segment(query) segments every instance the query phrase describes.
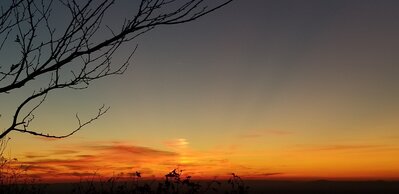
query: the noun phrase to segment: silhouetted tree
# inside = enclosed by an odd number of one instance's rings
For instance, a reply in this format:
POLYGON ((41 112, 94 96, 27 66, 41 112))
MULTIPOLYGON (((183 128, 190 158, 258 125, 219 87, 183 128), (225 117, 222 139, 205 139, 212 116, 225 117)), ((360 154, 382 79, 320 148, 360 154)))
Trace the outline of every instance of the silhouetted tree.
POLYGON ((47 95, 55 90, 68 88, 77 89, 86 89, 92 81, 107 77, 124 73, 137 46, 133 48, 124 63, 118 64, 112 63, 112 57, 124 43, 133 41, 139 36, 161 25, 173 25, 193 21, 230 3, 233 0, 151 0, 131 1, 132 4, 137 4, 136 10, 132 10, 132 15, 127 17, 122 21, 113 21, 113 23, 121 22, 119 28, 113 28, 103 23, 105 16, 116 0, 2 0, 0 12, 0 51, 6 50, 7 46, 17 46, 20 52, 16 61, 7 65, 0 61, 0 94, 4 95, 20 89, 23 90, 41 83, 31 94, 25 97, 15 109, 12 120, 0 134, 0 140, 13 131, 50 138, 64 138, 73 134, 89 123, 106 113, 109 107, 101 106, 95 116, 83 123, 76 114, 78 127, 63 135, 45 134, 38 129, 31 129, 30 125, 34 118, 34 112, 45 100, 47 95), (56 21, 51 20, 55 11, 66 11, 66 15, 56 21), (105 34, 99 30, 107 30, 108 37, 104 38, 105 34), (34 80, 41 80, 33 85, 34 80))

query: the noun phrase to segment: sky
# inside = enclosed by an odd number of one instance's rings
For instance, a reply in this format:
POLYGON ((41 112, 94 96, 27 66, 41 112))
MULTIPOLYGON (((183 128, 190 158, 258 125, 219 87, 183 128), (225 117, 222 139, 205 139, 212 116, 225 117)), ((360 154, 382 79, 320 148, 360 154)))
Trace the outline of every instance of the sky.
MULTIPOLYGON (((236 0, 225 7, 193 22, 172 26, 162 26, 147 33, 122 49, 114 56, 116 64, 138 44, 131 66, 124 75, 102 79, 92 84, 85 90, 63 90, 50 94, 44 104, 38 109, 33 126, 46 133, 63 134, 77 126, 75 112, 85 120, 96 114, 97 109, 103 104, 111 107, 108 113, 69 138, 60 140, 51 140, 12 132, 6 154, 28 168, 31 174, 44 180, 77 180, 94 172, 106 175, 139 171, 148 177, 160 177, 176 167, 188 174, 201 178, 224 177, 233 171, 246 179, 327 179, 386 180, 399 179, 399 75, 399 47, 399 2, 386 0, 315 1, 273 0, 236 0)), ((14 109, 24 95, 24 91, 18 91, 12 94, 0 96, 0 128, 6 129, 14 109)), ((113 6, 104 22, 116 23, 124 13, 130 13, 132 5, 126 1, 113 6)), ((7 61, 17 56, 3 51, 0 60, 7 61)))

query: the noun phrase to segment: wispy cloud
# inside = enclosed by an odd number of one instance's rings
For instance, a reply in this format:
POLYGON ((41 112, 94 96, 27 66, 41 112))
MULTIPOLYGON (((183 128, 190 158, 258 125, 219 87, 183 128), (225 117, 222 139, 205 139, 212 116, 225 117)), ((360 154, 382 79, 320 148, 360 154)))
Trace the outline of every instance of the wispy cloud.
POLYGON ((79 153, 79 151, 75 150, 59 149, 61 150, 52 150, 50 154, 51 155, 59 155, 74 154, 79 153))
POLYGON ((377 144, 331 144, 329 145, 297 145, 296 148, 304 151, 357 151, 361 150, 363 151, 367 150, 382 149, 391 147, 389 145, 377 144))
POLYGON ((293 132, 283 130, 269 129, 264 129, 262 130, 254 130, 245 132, 238 135, 238 138, 251 139, 264 137, 273 136, 284 136, 293 134, 293 132))
POLYGON ((126 154, 130 155, 141 156, 151 156, 155 157, 160 156, 176 156, 177 154, 173 152, 168 151, 158 150, 146 147, 137 146, 131 145, 125 144, 127 143, 117 142, 119 143, 115 143, 108 145, 86 145, 81 147, 86 148, 87 148, 92 151, 99 151, 104 153, 105 152, 108 154, 118 155, 122 154, 126 155, 126 154))
POLYGON ((40 154, 36 153, 27 153, 23 156, 26 158, 34 159, 35 158, 43 158, 51 156, 60 155, 76 154, 80 152, 76 150, 72 150, 60 149, 58 150, 54 150, 48 151, 44 153, 40 154))
POLYGON ((245 174, 241 177, 248 179, 271 179, 280 178, 287 174, 286 173, 280 172, 269 172, 263 173, 255 172, 251 172, 253 173, 245 174))
POLYGON ((213 171, 214 175, 227 169, 245 169, 232 163, 226 158, 227 154, 223 152, 207 151, 194 151, 189 146, 189 140, 182 138, 178 138, 163 142, 169 150, 163 150, 140 146, 132 145, 126 142, 95 142, 76 145, 45 151, 41 153, 26 153, 25 158, 18 162, 18 164, 28 168, 31 175, 46 180, 66 180, 75 179, 79 176, 91 175, 95 172, 106 176, 122 172, 127 173, 138 170, 146 172, 148 176, 160 176, 172 169, 177 168, 184 169, 186 173, 198 176, 210 175, 208 173, 213 171))
POLYGON ((30 153, 25 154, 25 158, 15 164, 28 168, 30 174, 45 179, 71 179, 67 176, 87 175, 94 172, 98 172, 109 175, 121 171, 127 171, 138 170, 142 168, 154 168, 158 169, 164 165, 163 162, 168 161, 172 162, 177 160, 179 154, 175 152, 155 149, 139 146, 131 145, 125 142, 108 142, 96 143, 89 143, 69 146, 68 149, 55 149, 34 154, 30 153))
POLYGON ((354 150, 365 149, 369 149, 385 147, 384 145, 330 145, 328 146, 324 146, 317 148, 318 150, 327 151, 331 150, 331 151, 348 150, 354 150))
POLYGON ((175 149, 184 149, 188 147, 189 143, 187 139, 183 138, 177 138, 179 139, 168 140, 170 141, 165 141, 164 144, 168 147, 175 149))
POLYGON ((245 134, 241 134, 237 137, 239 138, 250 139, 259 138, 263 136, 262 134, 256 133, 247 133, 245 134))
POLYGON ((268 176, 281 175, 285 173, 278 172, 274 172, 272 173, 264 173, 260 175, 264 176, 268 176))

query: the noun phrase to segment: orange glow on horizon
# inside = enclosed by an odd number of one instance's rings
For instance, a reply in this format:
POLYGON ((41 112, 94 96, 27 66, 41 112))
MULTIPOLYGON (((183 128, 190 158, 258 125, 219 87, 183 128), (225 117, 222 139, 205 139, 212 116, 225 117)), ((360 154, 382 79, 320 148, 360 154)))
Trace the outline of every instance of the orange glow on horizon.
POLYGON ((161 179, 169 172, 174 169, 183 170, 183 176, 189 175, 198 180, 216 178, 221 180, 229 178, 233 171, 244 179, 251 180, 399 180, 399 169, 396 165, 399 161, 399 157, 391 157, 399 151, 378 145, 355 145, 317 146, 302 148, 298 146, 292 149, 263 152, 249 152, 245 150, 225 151, 220 150, 197 151, 192 149, 187 139, 176 139, 164 143, 168 149, 163 150, 131 145, 125 142, 94 143, 94 142, 36 154, 25 154, 23 158, 13 164, 27 169, 27 174, 31 177, 38 179, 44 182, 73 182, 85 179, 98 179, 113 176, 132 178, 129 174, 138 171, 142 173, 143 179, 161 179), (266 161, 261 158, 273 158, 266 161), (384 162, 384 166, 378 165, 384 162), (233 158, 238 156, 239 160, 233 158))

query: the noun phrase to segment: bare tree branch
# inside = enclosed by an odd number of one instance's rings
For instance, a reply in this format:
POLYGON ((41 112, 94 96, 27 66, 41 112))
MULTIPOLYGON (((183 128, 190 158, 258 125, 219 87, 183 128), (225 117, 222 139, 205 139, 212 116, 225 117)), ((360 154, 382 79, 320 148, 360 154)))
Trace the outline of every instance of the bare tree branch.
MULTIPOLYGON (((71 132, 65 135, 56 136, 56 135, 45 134, 31 130, 27 129, 29 127, 26 125, 25 124, 23 129, 14 128, 13 130, 16 131, 23 133, 27 133, 32 135, 44 137, 49 138, 54 138, 59 139, 68 137, 74 134, 78 131, 85 126, 89 124, 100 117, 104 114, 109 110, 109 107, 106 107, 106 109, 104 104, 103 106, 99 108, 97 115, 88 120, 83 123, 81 121, 77 114, 76 113, 76 118, 78 122, 78 127, 71 132)), ((28 123, 27 123, 28 125, 30 124, 28 123)))
POLYGON ((50 138, 63 138, 68 137, 107 112, 108 108, 101 107, 97 115, 86 122, 81 122, 77 115, 78 127, 67 134, 59 136, 41 133, 41 129, 33 130, 29 128, 34 119, 34 113, 44 102, 49 93, 62 89, 85 89, 92 82, 105 77, 123 74, 129 66, 131 59, 137 48, 136 44, 123 63, 113 63, 113 55, 124 45, 158 26, 179 24, 193 21, 230 3, 233 0, 145 0, 137 1, 137 10, 132 16, 127 16, 117 29, 113 29, 107 24, 103 23, 106 14, 116 2, 116 0, 30 0, 9 0, 7 6, 0 9, 0 52, 8 45, 18 46, 20 54, 19 58, 12 64, 0 64, 0 94, 7 94, 20 89, 27 89, 28 85, 37 79, 48 80, 47 84, 42 85, 34 89, 32 94, 24 98, 16 108, 9 126, 0 135, 0 140, 12 131, 50 138), (70 15, 65 17, 64 27, 51 20, 55 11, 64 10, 70 15), (109 32, 108 37, 99 39, 99 35, 104 36, 100 29, 109 32), (28 108, 31 104, 37 102, 33 108, 28 108))

